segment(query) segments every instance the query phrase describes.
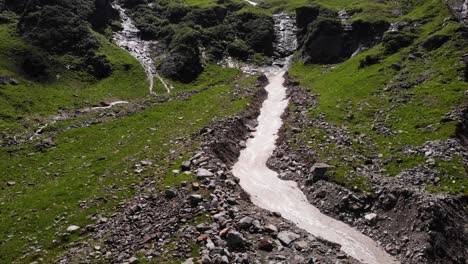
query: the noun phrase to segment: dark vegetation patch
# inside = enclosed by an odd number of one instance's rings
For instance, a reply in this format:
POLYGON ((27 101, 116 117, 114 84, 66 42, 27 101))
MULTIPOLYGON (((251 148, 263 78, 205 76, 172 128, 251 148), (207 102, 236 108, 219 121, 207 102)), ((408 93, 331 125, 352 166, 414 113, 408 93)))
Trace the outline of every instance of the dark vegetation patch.
POLYGON ((157 40, 164 44, 167 50, 165 59, 158 67, 163 74, 175 80, 185 82, 193 81, 203 70, 202 61, 209 62, 216 62, 227 54, 241 60, 252 59, 256 53, 271 57, 273 53, 274 34, 273 21, 270 15, 248 9, 246 4, 236 1, 219 1, 215 3, 202 3, 191 5, 177 1, 139 1, 129 0, 123 2, 126 7, 130 9, 136 25, 141 31, 141 37, 150 40, 157 40))
MULTIPOLYGON (((306 63, 330 64, 342 62, 350 57, 354 52, 360 48, 369 48, 379 43, 385 31, 389 28, 390 24, 383 20, 370 21, 358 19, 344 23, 339 19, 337 12, 323 7, 301 7, 296 9, 296 20, 298 28, 298 39, 299 49, 302 60, 306 63)), ((361 12, 359 10, 351 10, 347 12, 352 14, 361 12)))
MULTIPOLYGON (((50 61, 66 54, 78 57, 81 64, 78 68, 86 69, 98 79, 109 76, 112 68, 108 59, 103 55, 96 54, 101 45, 91 29, 103 32, 111 19, 116 17, 116 13, 112 8, 109 0, 84 0, 74 1, 70 0, 58 1, 33 0, 29 1, 21 1, 2 0, 0 4, 0 23, 5 24, 18 22, 18 31, 24 39, 32 45, 34 49, 23 54, 16 54, 21 74, 37 81, 48 81, 51 74, 50 61)), ((60 63, 54 60, 54 64, 60 63)))

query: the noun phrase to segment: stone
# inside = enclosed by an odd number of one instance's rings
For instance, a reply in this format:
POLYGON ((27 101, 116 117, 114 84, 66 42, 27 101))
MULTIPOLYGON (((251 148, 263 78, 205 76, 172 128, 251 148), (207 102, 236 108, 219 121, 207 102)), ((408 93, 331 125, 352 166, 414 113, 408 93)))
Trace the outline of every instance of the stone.
POLYGON ((368 213, 370 214, 366 214, 364 217, 366 220, 371 221, 375 220, 377 218, 377 214, 375 213, 368 213))
POLYGON ((325 175, 328 170, 328 169, 333 168, 333 166, 323 163, 316 163, 312 166, 311 171, 311 172, 313 176, 313 181, 315 182, 317 181, 325 178, 325 175))
POLYGON ((129 264, 138 264, 139 262, 138 258, 134 257, 131 257, 128 261, 129 264))
POLYGON ((272 224, 268 224, 264 226, 265 231, 269 233, 276 233, 278 232, 278 228, 274 225, 272 224))
POLYGON ((299 240, 301 241, 298 241, 294 243, 294 247, 299 251, 300 251, 304 250, 308 248, 308 242, 303 240, 299 240))
POLYGON ((198 241, 196 242, 201 242, 207 240, 209 236, 207 235, 209 234, 203 234, 199 236, 198 236, 196 240, 198 241))
POLYGON ((189 161, 184 161, 181 166, 182 171, 189 171, 191 166, 191 162, 189 161))
POLYGON ((16 182, 12 181, 8 181, 7 184, 7 186, 12 186, 16 185, 16 182))
POLYGON ((75 225, 73 225, 69 226, 66 230, 67 232, 72 233, 73 233, 80 229, 80 227, 75 225))
POLYGON ((274 249, 274 246, 271 240, 267 239, 261 239, 258 245, 258 249, 261 250, 265 251, 270 252, 274 249))
POLYGON ((300 235, 297 234, 289 231, 282 231, 278 233, 277 237, 280 242, 284 245, 289 247, 291 244, 293 242, 299 238, 300 238, 300 235))
POLYGON ((144 160, 139 162, 141 163, 140 164, 143 166, 151 166, 152 164, 152 162, 144 160))
POLYGON ((239 227, 242 229, 246 229, 250 228, 251 225, 254 220, 252 217, 246 216, 241 219, 240 219, 239 223, 239 227))
POLYGON ((167 189, 165 192, 165 194, 166 198, 170 198, 169 199, 173 198, 177 196, 177 192, 173 189, 167 189))
POLYGON ((192 206, 195 206, 199 204, 203 199, 204 198, 200 195, 198 194, 194 194, 190 195, 188 199, 192 206))
POLYGON ((226 239, 227 245, 232 248, 240 248, 244 246, 245 242, 245 241, 241 233, 234 230, 232 230, 228 232, 225 239, 226 239))
POLYGON ((203 255, 201 261, 202 264, 211 264, 212 262, 211 257, 210 259, 209 255, 203 255))
POLYGON ((192 183, 192 190, 195 191, 199 190, 200 188, 200 184, 195 182, 196 183, 192 183))
POLYGON ((214 176, 214 174, 208 170, 207 169, 199 168, 196 175, 198 179, 202 179, 209 178, 214 176))

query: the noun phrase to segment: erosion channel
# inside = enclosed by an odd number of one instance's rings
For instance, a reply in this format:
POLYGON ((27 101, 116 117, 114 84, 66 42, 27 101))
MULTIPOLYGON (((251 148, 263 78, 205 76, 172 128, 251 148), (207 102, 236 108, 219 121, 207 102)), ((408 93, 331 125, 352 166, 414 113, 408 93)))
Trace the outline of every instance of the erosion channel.
MULTIPOLYGON (((375 241, 349 226, 323 214, 308 202, 306 197, 295 182, 278 179, 278 174, 265 165, 272 154, 276 146, 277 135, 282 125, 281 117, 288 104, 284 75, 287 69, 287 63, 283 63, 283 58, 278 58, 279 64, 284 66, 275 66, 267 67, 262 70, 270 82, 265 88, 268 93, 267 99, 263 102, 256 130, 246 144, 246 148, 241 153, 239 159, 232 169, 233 174, 240 179, 240 185, 251 197, 252 202, 256 205, 267 210, 280 213, 284 218, 289 220, 313 235, 340 245, 342 250, 354 258, 364 263, 373 264, 384 264, 397 263, 397 261, 382 249, 378 247, 375 241)), ((283 47, 288 46, 292 54, 295 48, 295 39, 291 39, 295 29, 293 19, 286 15, 274 15, 275 23, 276 47, 283 47)))

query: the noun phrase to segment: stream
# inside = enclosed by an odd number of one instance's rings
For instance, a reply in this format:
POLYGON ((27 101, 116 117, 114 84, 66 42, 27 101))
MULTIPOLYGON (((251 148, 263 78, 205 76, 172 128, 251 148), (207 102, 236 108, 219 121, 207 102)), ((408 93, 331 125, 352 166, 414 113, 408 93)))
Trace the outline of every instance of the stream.
POLYGON ((156 77, 163 85, 168 93, 174 88, 164 80, 157 72, 151 54, 151 46, 156 42, 142 40, 139 36, 139 31, 134 24, 131 18, 126 13, 125 9, 116 3, 113 3, 113 7, 118 10, 122 23, 123 30, 114 33, 113 40, 118 46, 126 50, 134 57, 138 60, 145 70, 149 83, 149 93, 154 94, 153 87, 154 89, 154 77, 156 77))
MULTIPOLYGON (((348 225, 323 214, 315 207, 309 203, 306 196, 298 187, 296 182, 279 179, 278 173, 268 168, 266 164, 275 149, 279 131, 283 123, 281 117, 289 103, 287 96, 287 89, 284 85, 284 75, 287 70, 288 58, 281 60, 276 66, 266 67, 260 70, 268 77, 269 83, 265 88, 268 93, 268 97, 263 103, 258 120, 258 125, 252 137, 247 141, 245 149, 241 151, 239 159, 232 169, 233 175, 240 179, 240 186, 251 196, 251 200, 255 205, 272 212, 279 212, 283 218, 289 220, 312 235, 337 244, 341 245, 341 250, 350 256, 364 263, 371 264, 394 264, 398 262, 377 245, 375 241, 348 225), (280 65, 285 65, 283 69, 280 65)), ((284 30, 294 30, 295 27, 287 26, 294 23, 291 17, 284 15, 274 16, 277 46, 282 47, 287 46, 285 41, 291 43, 291 32, 284 32, 284 30)))

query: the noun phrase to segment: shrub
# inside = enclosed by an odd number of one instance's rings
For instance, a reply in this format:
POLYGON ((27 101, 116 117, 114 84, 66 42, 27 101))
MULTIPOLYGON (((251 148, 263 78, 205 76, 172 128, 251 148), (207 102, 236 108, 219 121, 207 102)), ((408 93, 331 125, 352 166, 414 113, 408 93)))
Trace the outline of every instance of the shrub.
POLYGON ((383 41, 383 46, 385 49, 385 53, 387 54, 391 54, 395 53, 401 49, 402 48, 410 46, 413 42, 415 38, 416 37, 412 34, 403 32, 388 32, 384 34, 383 41))
POLYGON ((50 78, 51 73, 50 72, 50 62, 47 57, 43 54, 37 51, 29 51, 23 54, 22 54, 21 58, 20 67, 23 74, 28 77, 35 79, 45 80, 50 78))
POLYGON ((105 78, 111 75, 112 71, 112 65, 105 55, 92 55, 88 57, 87 57, 85 61, 91 74, 93 74, 96 78, 100 79, 105 78))
POLYGON ((87 23, 82 20, 69 9, 56 5, 53 6, 47 5, 40 10, 26 13, 21 19, 19 26, 20 30, 27 39, 33 44, 43 48, 48 51, 55 53, 63 53, 71 51, 78 54, 82 54, 90 50, 98 47, 98 43, 89 31, 87 23))
POLYGON ((234 41, 229 43, 227 47, 228 54, 234 57, 239 58, 245 60, 253 53, 249 46, 243 41, 239 39, 237 39, 234 41))

